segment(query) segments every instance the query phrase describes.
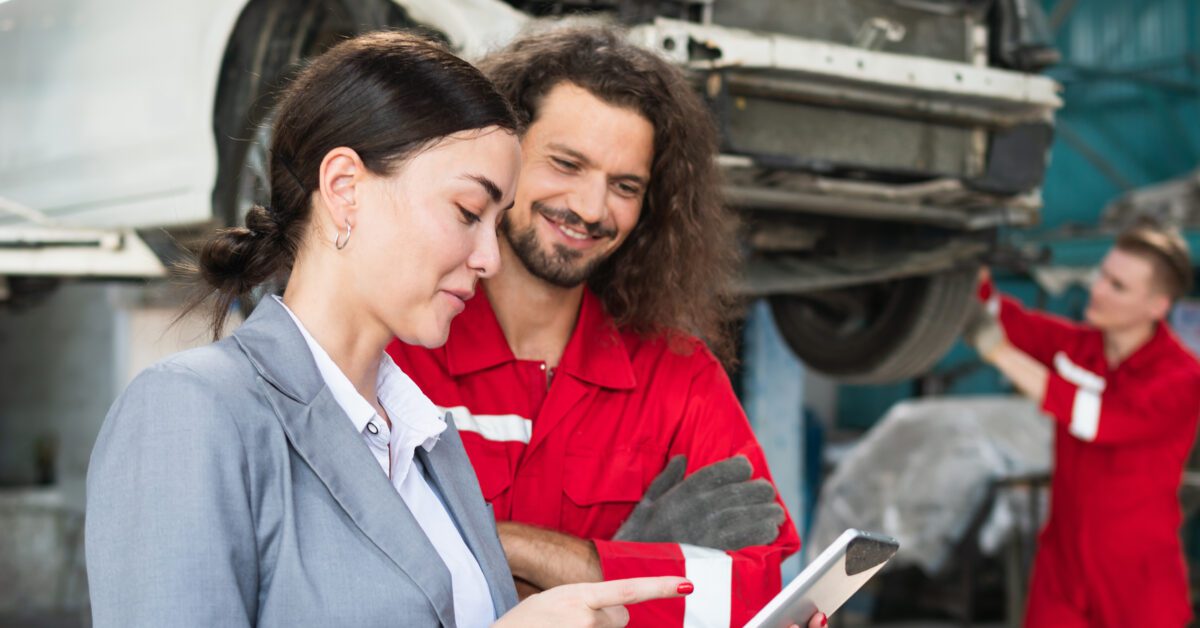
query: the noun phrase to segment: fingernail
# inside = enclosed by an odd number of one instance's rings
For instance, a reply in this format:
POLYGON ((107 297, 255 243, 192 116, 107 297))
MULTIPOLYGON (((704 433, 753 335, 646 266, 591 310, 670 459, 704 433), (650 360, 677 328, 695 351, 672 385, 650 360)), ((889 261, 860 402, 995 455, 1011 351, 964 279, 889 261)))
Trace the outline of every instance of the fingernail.
POLYGON ((827 617, 826 615, 822 614, 820 624, 822 627, 827 626, 828 622, 827 617))
POLYGON ((694 585, 690 582, 684 582, 678 586, 677 591, 678 594, 685 595, 691 594, 694 590, 694 585))

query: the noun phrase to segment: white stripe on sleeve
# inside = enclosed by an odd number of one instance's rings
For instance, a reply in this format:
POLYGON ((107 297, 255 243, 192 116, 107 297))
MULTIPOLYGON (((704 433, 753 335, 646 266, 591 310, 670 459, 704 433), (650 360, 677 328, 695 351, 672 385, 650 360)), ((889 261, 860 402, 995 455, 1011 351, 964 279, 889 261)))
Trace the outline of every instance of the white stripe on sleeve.
POLYGON ((732 573, 732 558, 724 551, 684 544, 679 544, 685 559, 685 575, 695 586, 694 592, 685 599, 685 614, 683 624, 685 628, 729 628, 731 621, 732 573))
POLYGON ((1100 394, 1080 387, 1076 393, 1073 405, 1069 432, 1076 437, 1084 441, 1091 442, 1095 440, 1098 432, 1100 413, 1101 399, 1100 394))
POLYGON ((465 406, 447 407, 439 407, 439 412, 450 412, 458 430, 475 433, 490 441, 514 441, 529 444, 532 432, 532 420, 514 414, 500 415, 473 415, 465 406))
POLYGON ((1054 357, 1054 366, 1059 375, 1069 382, 1081 388, 1097 393, 1103 392, 1106 387, 1106 381, 1103 377, 1076 364, 1068 358, 1064 352, 1057 352, 1054 357))

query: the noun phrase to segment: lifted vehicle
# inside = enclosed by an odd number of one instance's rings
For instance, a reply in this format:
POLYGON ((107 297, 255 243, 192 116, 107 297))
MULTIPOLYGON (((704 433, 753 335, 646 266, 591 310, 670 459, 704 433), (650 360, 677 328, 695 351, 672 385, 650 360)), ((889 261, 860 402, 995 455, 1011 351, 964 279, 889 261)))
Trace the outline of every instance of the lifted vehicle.
MULTIPOLYGON (((265 199, 266 146, 274 95, 300 61, 348 35, 382 27, 419 27, 435 32, 469 59, 506 42, 532 19, 574 13, 596 14, 631 26, 630 36, 684 67, 710 106, 722 132, 722 164, 729 201, 744 214, 746 263, 740 290, 746 295, 769 297, 782 334, 806 365, 847 381, 870 383, 914 377, 928 370, 954 342, 965 318, 979 261, 992 250, 995 229, 1038 222, 1041 182, 1059 99, 1055 82, 1032 73, 1055 55, 1035 38, 1037 7, 1026 0, 510 0, 215 0, 211 2, 12 0, 0 5, 0 57, 17 60, 0 68, 6 110, 0 121, 6 141, 0 148, 0 194, 65 225, 142 229, 152 243, 164 227, 183 242, 216 226, 237 224, 248 207, 265 199)), ((6 266, 0 273, 33 275, 6 266)))

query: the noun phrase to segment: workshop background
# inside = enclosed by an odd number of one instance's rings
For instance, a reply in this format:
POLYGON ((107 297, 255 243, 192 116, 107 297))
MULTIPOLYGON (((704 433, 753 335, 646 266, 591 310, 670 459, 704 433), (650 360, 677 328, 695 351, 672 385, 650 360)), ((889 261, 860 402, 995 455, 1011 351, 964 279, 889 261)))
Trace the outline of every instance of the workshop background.
MULTIPOLYGON (((830 377, 798 359, 776 321, 781 302, 751 290, 746 309, 740 363, 731 373, 807 547, 784 567, 788 578, 850 522, 902 534, 908 544, 890 566, 830 620, 836 626, 1019 625, 1033 539, 1045 510, 1050 428, 1032 407, 1014 398, 1012 387, 958 341, 923 374, 885 383, 846 383, 872 377, 830 377)), ((1078 319, 1086 303, 1086 278, 1131 215, 1149 213, 1183 228, 1193 252, 1200 252, 1200 0, 1044 0, 1037 13, 1058 59, 1039 73, 1061 84, 1037 224, 988 229, 985 253, 974 258, 991 264, 1000 289, 1033 306, 1078 319)), ((22 247, 17 240, 0 240, 0 518, 0 626, 90 626, 82 537, 84 482, 91 446, 108 407, 133 374, 168 353, 207 341, 203 324, 187 318, 173 326, 182 292, 167 279, 112 279, 20 272, 5 255, 22 247)), ((28 171, 8 140, 28 121, 19 90, 39 85, 22 62, 54 42, 33 43, 41 31, 63 35, 61 28, 109 29, 113 47, 123 21, 104 14, 104 3, 79 0, 0 0, 0 232, 40 220, 25 212, 50 196, 27 196, 27 181, 43 175, 28 171)), ((1189 474, 1182 497, 1188 518, 1184 534, 1193 581, 1200 577, 1200 485, 1189 474)), ((1200 352, 1200 298, 1192 294, 1171 316, 1182 338, 1200 352)), ((156 255, 197 233, 160 238, 151 230, 140 231, 156 255)), ((735 25, 738 10, 718 0, 699 3, 735 25)), ((562 5, 599 3, 510 3, 538 14, 562 11, 562 5)), ((873 42, 854 41, 868 49, 889 50, 873 42)), ((733 93, 735 128, 741 100, 733 93)), ((44 138, 51 153, 58 136, 44 138)), ((996 4, 1032 8, 1022 1, 996 4)), ((710 94, 719 110, 723 95, 710 94)), ((123 227, 103 220, 103 229, 123 227)))

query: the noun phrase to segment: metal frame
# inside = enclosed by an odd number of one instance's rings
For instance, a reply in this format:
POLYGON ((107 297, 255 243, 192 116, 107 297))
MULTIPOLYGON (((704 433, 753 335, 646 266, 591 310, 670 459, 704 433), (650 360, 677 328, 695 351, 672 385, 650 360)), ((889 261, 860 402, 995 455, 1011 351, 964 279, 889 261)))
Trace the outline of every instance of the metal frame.
POLYGON ((871 86, 885 92, 914 95, 936 95, 940 98, 959 98, 964 103, 1042 115, 1062 105, 1057 82, 1045 77, 948 61, 875 51, 785 35, 756 33, 751 31, 659 18, 654 23, 634 28, 630 35, 642 45, 659 51, 674 61, 696 70, 735 68, 754 70, 782 70, 801 74, 810 80, 825 80, 831 85, 871 86), (689 53, 693 43, 720 55, 714 59, 693 59, 689 53))
POLYGON ((0 229, 0 277, 7 275, 124 278, 142 278, 165 277, 167 272, 161 261, 139 236, 131 230, 56 229, 39 227, 26 229, 10 228, 0 229))
POLYGON ((971 240, 949 240, 938 246, 932 246, 919 251, 886 252, 872 251, 855 258, 843 256, 836 262, 826 259, 810 259, 786 256, 780 257, 755 257, 747 260, 743 278, 738 287, 739 294, 746 296, 766 296, 774 294, 791 294, 834 289, 923 275, 929 275, 959 267, 964 260, 980 260, 989 249, 990 243, 971 240))

